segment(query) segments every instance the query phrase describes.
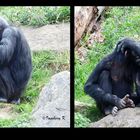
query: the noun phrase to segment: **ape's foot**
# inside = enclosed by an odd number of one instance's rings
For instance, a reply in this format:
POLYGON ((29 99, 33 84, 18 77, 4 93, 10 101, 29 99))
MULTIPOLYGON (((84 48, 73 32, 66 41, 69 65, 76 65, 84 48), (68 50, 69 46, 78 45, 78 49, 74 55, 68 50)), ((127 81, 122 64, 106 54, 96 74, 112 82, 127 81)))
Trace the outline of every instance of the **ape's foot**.
POLYGON ((105 116, 106 115, 107 115, 111 114, 112 108, 108 107, 104 109, 105 116))
POLYGON ((111 115, 116 116, 118 112, 118 108, 115 106, 113 107, 109 107, 105 108, 104 112, 105 110, 105 115, 113 114, 111 115))
POLYGON ((20 104, 20 99, 16 100, 13 100, 9 103, 14 104, 20 104))
POLYGON ((111 115, 112 114, 114 116, 116 116, 118 112, 118 109, 115 105, 112 109, 111 115))
POLYGON ((0 97, 0 102, 7 103, 7 99, 3 98, 0 97))

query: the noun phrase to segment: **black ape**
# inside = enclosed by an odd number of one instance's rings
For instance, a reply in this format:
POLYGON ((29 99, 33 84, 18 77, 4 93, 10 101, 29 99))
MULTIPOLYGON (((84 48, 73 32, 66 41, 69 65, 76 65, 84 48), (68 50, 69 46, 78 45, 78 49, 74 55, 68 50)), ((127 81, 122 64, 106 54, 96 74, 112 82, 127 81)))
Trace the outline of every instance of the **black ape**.
POLYGON ((124 40, 119 41, 114 52, 103 59, 96 67, 90 76, 86 83, 84 88, 85 92, 95 99, 97 103, 97 105, 101 110, 101 111, 107 115, 107 114, 111 113, 116 114, 118 109, 121 109, 127 107, 134 107, 134 103, 136 106, 140 101, 140 97, 136 96, 132 96, 132 93, 134 93, 134 82, 136 85, 136 89, 137 95, 140 95, 140 80, 139 67, 136 62, 136 60, 140 54, 136 51, 140 51, 140 49, 138 49, 139 45, 137 44, 138 47, 134 47, 134 42, 132 45, 132 39, 130 42, 132 50, 128 49, 128 47, 125 47, 128 42, 125 38, 124 40), (135 51, 135 56, 134 54, 135 51), (130 100, 129 98, 130 95, 130 100))
POLYGON ((125 52, 130 53, 131 51, 131 55, 132 56, 128 57, 132 59, 130 60, 133 64, 133 68, 134 72, 133 73, 135 80, 136 88, 136 92, 139 97, 140 95, 140 42, 137 42, 131 39, 127 38, 121 40, 117 43, 116 50, 118 52, 122 52, 124 54, 125 52))
POLYGON ((0 101, 3 102, 16 103, 16 104, 20 102, 20 97, 28 82, 31 75, 32 67, 31 54, 29 46, 26 39, 25 38, 21 31, 18 29, 9 25, 3 18, 0 18, 0 101))

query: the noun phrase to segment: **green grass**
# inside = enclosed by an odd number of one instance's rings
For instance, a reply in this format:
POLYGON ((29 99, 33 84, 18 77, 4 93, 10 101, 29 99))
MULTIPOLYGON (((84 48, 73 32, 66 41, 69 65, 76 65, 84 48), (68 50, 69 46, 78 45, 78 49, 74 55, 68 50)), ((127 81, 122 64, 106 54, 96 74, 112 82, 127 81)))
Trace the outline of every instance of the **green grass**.
MULTIPOLYGON (((61 71, 65 70, 69 70, 69 53, 68 51, 61 53, 56 52, 52 51, 45 51, 41 52, 35 52, 32 54, 33 66, 33 70, 32 77, 21 99, 21 104, 19 105, 11 105, 13 114, 14 113, 17 116, 13 118, 15 119, 0 119, 0 127, 29 127, 30 125, 29 123, 30 117, 32 110, 36 104, 39 94, 43 86, 47 84, 51 77, 53 75, 61 71)), ((3 107, 3 103, 0 107, 1 108, 3 107)))
MULTIPOLYGON (((90 108, 85 111, 85 113, 77 112, 75 115, 75 123, 76 127, 87 127, 89 123, 89 122, 93 122, 96 120, 100 119, 102 116, 97 108, 96 108, 94 100, 89 97, 90 96, 85 95, 83 88, 86 81, 89 76, 101 59, 108 54, 111 53, 117 42, 117 41, 123 37, 130 37, 137 40, 140 40, 140 25, 139 27, 140 19, 140 7, 111 7, 107 13, 105 14, 105 18, 101 25, 102 31, 102 33, 104 37, 105 38, 103 43, 94 42, 92 46, 88 50, 88 54, 84 61, 81 62, 76 52, 75 55, 75 98, 77 101, 86 102, 93 104, 93 108, 92 109, 94 113, 90 112, 90 108)), ((84 43, 85 45, 89 35, 86 34, 80 42, 83 47, 84 45, 83 46, 84 43)), ((88 46, 84 46, 87 47, 88 49, 88 46)))
POLYGON ((89 107, 85 110, 83 110, 79 112, 75 112, 75 127, 77 128, 81 127, 80 128, 84 127, 82 128, 87 127, 88 127, 88 125, 92 122, 94 122, 98 120, 103 116, 99 110, 96 106, 95 103, 92 103, 92 107, 89 107))
POLYGON ((6 7, 0 7, 0 16, 4 17, 5 18, 15 24, 29 25, 32 26, 42 26, 47 24, 51 24, 63 22, 69 22, 70 20, 70 7, 68 6, 23 6, 8 6, 6 7))

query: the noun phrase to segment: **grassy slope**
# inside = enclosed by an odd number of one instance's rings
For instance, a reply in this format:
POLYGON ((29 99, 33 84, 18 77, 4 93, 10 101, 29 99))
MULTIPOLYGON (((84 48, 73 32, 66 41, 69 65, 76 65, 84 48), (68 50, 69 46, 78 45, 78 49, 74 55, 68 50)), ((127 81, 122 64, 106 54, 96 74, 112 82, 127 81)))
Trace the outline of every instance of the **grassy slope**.
MULTIPOLYGON (((37 98, 43 86, 47 84, 47 83, 51 77, 53 75, 61 71, 65 70, 69 70, 69 52, 59 53, 51 51, 46 51, 42 52, 37 52, 33 53, 33 70, 32 77, 26 90, 24 94, 21 99, 21 104, 19 105, 11 105, 12 107, 12 112, 16 113, 17 114, 15 118, 13 119, 0 119, 0 127, 21 127, 28 126, 29 117, 34 106, 37 101, 37 98)), ((1 108, 2 106, 2 105, 0 106, 1 108)))
MULTIPOLYGON (((93 45, 92 49, 88 51, 88 55, 85 61, 81 63, 76 54, 75 65, 75 96, 76 100, 93 104, 93 108, 90 108, 86 111, 84 113, 82 112, 75 113, 75 126, 78 127, 83 127, 88 126, 89 123, 97 120, 101 118, 102 117, 95 105, 95 102, 90 97, 86 96, 83 90, 84 84, 86 81, 89 75, 95 67, 100 60, 105 56, 111 52, 112 52, 113 48, 118 40, 119 39, 123 37, 130 37, 135 39, 139 39, 140 37, 140 25, 139 27, 140 21, 140 8, 138 7, 113 7, 111 10, 106 13, 105 18, 101 26, 102 26, 102 32, 105 38, 104 42, 102 43, 95 42, 93 45), (89 113, 90 109, 92 111, 89 113)), ((86 40, 87 39, 83 38, 82 43, 83 45, 86 40)))

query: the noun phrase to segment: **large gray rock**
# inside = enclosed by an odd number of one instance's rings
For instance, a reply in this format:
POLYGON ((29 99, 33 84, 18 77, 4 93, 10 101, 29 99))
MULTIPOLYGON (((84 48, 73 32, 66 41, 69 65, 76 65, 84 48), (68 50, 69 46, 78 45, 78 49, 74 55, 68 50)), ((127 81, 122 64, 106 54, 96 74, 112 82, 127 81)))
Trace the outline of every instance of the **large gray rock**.
POLYGON ((92 123, 91 122, 90 127, 140 127, 140 108, 138 107, 134 108, 127 108, 119 111, 118 113, 119 114, 114 117, 111 115, 109 115, 98 121, 94 123, 92 123))
POLYGON ((32 126, 35 127, 70 127, 70 72, 66 71, 62 72, 61 72, 53 76, 50 81, 42 90, 39 96, 39 99, 37 105, 33 111, 33 116, 32 114, 33 119, 32 126))
POLYGON ((93 104, 82 103, 84 102, 75 101, 75 110, 74 108, 75 112, 78 112, 86 109, 93 106, 91 105, 93 104))

